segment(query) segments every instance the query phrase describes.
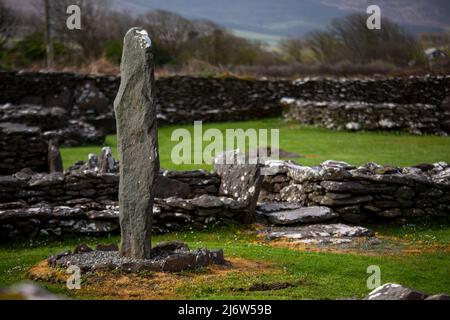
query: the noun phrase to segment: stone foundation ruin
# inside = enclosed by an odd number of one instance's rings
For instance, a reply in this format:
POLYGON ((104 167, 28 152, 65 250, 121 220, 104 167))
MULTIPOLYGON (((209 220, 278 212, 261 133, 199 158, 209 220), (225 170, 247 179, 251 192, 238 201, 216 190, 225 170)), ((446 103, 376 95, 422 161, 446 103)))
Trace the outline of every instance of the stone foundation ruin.
MULTIPOLYGON (((368 228, 352 224, 381 223, 404 223, 448 217, 450 210, 450 166, 446 163, 424 164, 408 168, 382 166, 371 163, 357 167, 342 162, 328 161, 317 167, 304 167, 288 161, 270 161, 261 166, 216 166, 212 173, 203 170, 181 171, 159 170, 156 180, 152 230, 159 233, 186 229, 204 230, 210 226, 229 222, 246 223, 258 222, 264 226, 263 234, 268 239, 293 239, 307 242, 318 241, 341 243, 356 237, 374 237, 368 228), (261 177, 261 169, 268 169, 275 174, 261 177)), ((65 145, 100 144, 106 133, 116 132, 116 124, 112 104, 120 83, 118 77, 108 77, 50 73, 18 73, 0 72, 0 165, 0 239, 21 237, 58 236, 69 234, 107 234, 120 232, 118 195, 120 164, 114 160, 110 149, 105 147, 99 156, 90 155, 88 161, 77 163, 62 173, 49 163, 58 151, 49 141, 65 145)), ((450 77, 423 77, 350 80, 307 79, 293 82, 284 80, 268 81, 228 78, 169 77, 156 80, 156 103, 158 124, 191 123, 195 120, 220 121, 255 119, 281 115, 283 104, 285 118, 304 124, 324 126, 328 128, 354 130, 405 130, 415 134, 449 134, 449 103, 450 77)), ((179 248, 185 262, 213 260, 208 252, 192 252, 179 248)), ((77 252, 52 259, 54 265, 67 263, 68 259, 78 259, 77 252)), ((154 265, 130 264, 129 268, 164 270, 163 262, 154 265)), ((103 267, 116 259, 116 253, 103 254, 93 250, 105 259, 103 267)))

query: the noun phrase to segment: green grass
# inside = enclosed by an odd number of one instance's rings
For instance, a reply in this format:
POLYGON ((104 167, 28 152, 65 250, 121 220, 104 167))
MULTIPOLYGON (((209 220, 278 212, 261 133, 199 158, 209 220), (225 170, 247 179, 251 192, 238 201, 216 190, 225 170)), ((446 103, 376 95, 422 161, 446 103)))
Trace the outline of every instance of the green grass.
MULTIPOLYGON (((192 247, 223 248, 227 258, 238 257, 252 260, 269 261, 281 272, 250 275, 233 272, 215 282, 199 283, 187 279, 177 291, 191 299, 332 299, 347 297, 356 297, 360 298, 369 292, 366 286, 367 275, 366 270, 369 265, 379 265, 382 283, 395 282, 421 290, 428 293, 450 292, 450 254, 433 251, 414 254, 369 255, 315 252, 306 252, 283 248, 275 248, 259 241, 242 226, 232 225, 200 232, 186 231, 163 235, 158 235, 153 238, 154 243, 171 239, 186 241, 192 247), (297 284, 287 289, 272 291, 246 291, 254 283, 292 282, 297 284)), ((71 238, 60 241, 18 241, 0 247, 0 286, 6 286, 21 280, 29 267, 52 254, 72 248, 79 243, 87 243, 91 245, 101 242, 119 242, 119 237, 106 238, 71 238)), ((430 240, 429 246, 448 245, 448 235, 450 231, 450 224, 432 227, 420 226, 412 230, 405 229, 393 233, 401 239, 407 239, 412 245, 425 238, 430 240), (414 238, 407 236, 413 232, 414 238)), ((64 285, 44 284, 53 291, 66 294, 75 298, 96 298, 82 296, 72 291, 65 289, 64 285)), ((393 236, 391 227, 379 226, 376 231, 381 235, 393 236)))
MULTIPOLYGON (((298 154, 303 157, 294 160, 305 165, 317 165, 326 160, 335 160, 344 161, 356 165, 372 162, 386 165, 403 166, 414 165, 426 162, 431 163, 441 161, 450 162, 450 137, 426 136, 414 136, 402 133, 363 132, 358 133, 338 131, 287 124, 281 119, 268 119, 255 121, 203 124, 204 130, 211 128, 219 128, 223 133, 227 129, 280 129, 280 147, 284 150, 298 154)), ((171 134, 175 129, 184 128, 193 132, 192 125, 177 126, 167 126, 159 128, 160 159, 162 168, 181 170, 198 168, 211 169, 210 165, 206 164, 200 165, 175 165, 171 160, 171 150, 178 143, 171 141, 171 134)), ((66 168, 79 160, 86 160, 89 153, 99 153, 101 146, 90 146, 86 147, 62 148, 61 151, 64 162, 66 168)), ((117 157, 116 137, 112 135, 106 138, 105 145, 112 147, 115 157, 117 157)))

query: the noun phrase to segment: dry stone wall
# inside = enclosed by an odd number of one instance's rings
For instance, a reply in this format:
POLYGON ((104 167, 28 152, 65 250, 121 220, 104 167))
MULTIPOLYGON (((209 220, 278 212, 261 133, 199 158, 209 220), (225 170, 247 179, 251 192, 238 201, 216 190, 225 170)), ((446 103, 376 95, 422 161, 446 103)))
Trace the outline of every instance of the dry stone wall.
POLYGON ((357 131, 362 130, 402 130, 414 134, 425 134, 448 135, 450 131, 450 77, 414 77, 406 79, 365 80, 357 81, 342 80, 306 81, 297 81, 299 99, 285 98, 281 100, 283 107, 283 115, 287 120, 306 125, 314 125, 332 129, 357 131))
MULTIPOLYGON (((427 104, 437 107, 439 112, 444 100, 450 96, 450 77, 420 77, 377 79, 368 80, 354 79, 331 80, 327 79, 305 79, 296 81, 284 80, 257 80, 230 78, 205 78, 180 76, 156 79, 156 100, 159 124, 191 123, 195 120, 212 121, 233 121, 281 116, 282 111, 280 100, 285 97, 300 99, 307 101, 363 102, 373 105, 388 103, 403 105, 427 104)), ((25 104, 33 104, 48 107, 60 107, 65 109, 70 119, 85 121, 106 132, 115 132, 115 123, 112 105, 119 86, 120 78, 111 76, 98 76, 63 73, 0 72, 0 103, 25 104)))
MULTIPOLYGON (((234 78, 200 78, 183 76, 162 78, 156 81, 156 103, 158 111, 158 125, 178 123, 191 123, 195 120, 210 121, 225 121, 254 119, 278 116, 282 113, 279 100, 291 91, 292 84, 287 81, 267 81, 245 80, 234 78)), ((23 104, 33 104, 48 107, 60 107, 66 110, 70 118, 88 122, 107 133, 115 132, 115 122, 113 108, 113 102, 119 88, 120 78, 109 76, 98 76, 64 73, 34 73, 0 72, 0 103, 23 104)))
POLYGON ((413 104, 403 105, 391 103, 372 104, 363 102, 310 101, 290 99, 282 99, 282 103, 284 108, 283 115, 286 120, 306 125, 320 126, 330 129, 357 131, 364 130, 369 131, 373 130, 392 131, 403 131, 419 135, 425 134, 442 135, 448 135, 450 132, 450 110, 444 110, 435 105, 427 104, 413 104))
MULTIPOLYGON (((446 163, 425 164, 407 168, 386 167, 371 163, 358 167, 340 162, 328 161, 317 167, 303 167, 290 162, 279 161, 266 164, 274 175, 265 176, 259 198, 258 213, 288 210, 306 210, 311 207, 313 213, 322 212, 321 218, 358 224, 369 222, 390 223, 394 222, 405 223, 429 219, 448 218, 450 214, 450 165, 446 163)), ((57 235, 68 233, 83 234, 119 232, 117 192, 119 178, 116 172, 104 173, 89 168, 89 163, 80 163, 64 173, 44 174, 25 169, 13 175, 0 176, 0 239, 20 236, 57 235)), ((221 176, 201 170, 187 171, 170 171, 162 170, 158 178, 154 211, 154 232, 165 232, 179 230, 184 226, 201 230, 209 225, 222 223, 226 221, 242 221, 244 213, 249 210, 249 205, 235 198, 220 195, 221 176)))
POLYGON ((404 78, 384 78, 362 79, 324 79, 312 78, 301 79, 294 81, 295 93, 292 97, 305 100, 318 101, 336 101, 340 102, 353 101, 357 101, 366 102, 372 104, 390 103, 403 104, 417 104, 415 103, 440 105, 450 94, 450 76, 413 76, 404 78))
POLYGON ((42 136, 40 128, 36 127, 31 127, 26 125, 4 122, 6 123, 0 123, 0 175, 5 175, 12 174, 24 168, 30 168, 38 172, 45 172, 48 170, 47 155, 48 146, 46 141, 42 136))
POLYGON ((338 214, 338 218, 346 222, 357 223, 372 221, 397 221, 401 222, 450 216, 450 165, 446 163, 425 164, 414 167, 401 168, 381 166, 373 163, 358 167, 341 162, 328 161, 317 167, 305 167, 287 162, 274 162, 269 165, 278 173, 265 177, 259 201, 270 202, 285 202, 307 206, 322 206, 330 208, 338 214))
MULTIPOLYGON (((88 164, 80 163, 64 173, 36 173, 28 169, 24 169, 12 175, 0 176, 0 238, 8 238, 20 236, 51 235, 60 235, 66 233, 107 233, 119 231, 119 215, 117 199, 119 179, 117 172, 103 173, 88 168, 88 164)), ((202 229, 209 225, 237 216, 244 208, 231 199, 217 196, 221 179, 215 174, 200 170, 180 172, 162 170, 158 178, 154 211, 154 231, 159 232, 178 230, 184 225, 189 225, 193 228, 202 229)))
POLYGON ((13 123, 24 124, 28 126, 37 127, 41 129, 43 137, 48 141, 53 140, 59 145, 70 146, 74 146, 86 144, 103 144, 105 136, 104 133, 98 131, 94 126, 82 121, 69 119, 67 111, 59 107, 45 107, 38 105, 22 104, 24 105, 13 105, 8 103, 0 106, 0 123, 8 122, 13 123))

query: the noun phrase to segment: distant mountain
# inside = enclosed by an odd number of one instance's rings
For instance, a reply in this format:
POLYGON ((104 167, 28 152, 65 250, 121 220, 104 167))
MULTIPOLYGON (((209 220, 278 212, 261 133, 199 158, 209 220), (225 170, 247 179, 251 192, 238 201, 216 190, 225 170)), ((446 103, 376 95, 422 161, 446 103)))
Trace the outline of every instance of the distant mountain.
POLYGON ((322 28, 333 18, 344 16, 347 12, 310 0, 225 0, 143 0, 113 0, 116 6, 134 13, 140 13, 146 9, 161 9, 173 12, 189 18, 207 19, 229 28, 252 34, 262 34, 279 37, 288 36, 301 36, 314 29, 322 28))
MULTIPOLYGON (((233 30, 236 34, 248 38, 261 40, 273 44, 283 37, 300 37, 315 29, 325 28, 331 20, 356 12, 365 13, 368 4, 377 4, 381 7, 383 15, 407 28, 410 32, 417 33, 427 31, 435 31, 450 27, 450 0, 444 0, 290 0, 111 0, 115 8, 128 11, 133 14, 139 14, 152 9, 160 9, 170 11, 192 19, 207 19, 233 30)), ((3 0, 16 8, 26 10, 32 9, 32 0, 3 0)))

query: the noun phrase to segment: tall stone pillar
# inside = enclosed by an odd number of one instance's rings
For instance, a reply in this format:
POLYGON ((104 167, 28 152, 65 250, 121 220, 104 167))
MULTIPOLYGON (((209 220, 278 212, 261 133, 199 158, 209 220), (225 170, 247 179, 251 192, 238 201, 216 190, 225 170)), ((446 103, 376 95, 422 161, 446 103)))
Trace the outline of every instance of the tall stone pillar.
POLYGON ((154 69, 151 42, 146 31, 139 28, 132 28, 125 34, 121 67, 121 84, 114 105, 117 127, 117 136, 120 167, 119 201, 120 211, 121 240, 120 251, 122 255, 133 258, 148 259, 151 255, 151 233, 153 200, 156 178, 159 172, 159 160, 156 115, 156 107, 154 99, 154 69))

